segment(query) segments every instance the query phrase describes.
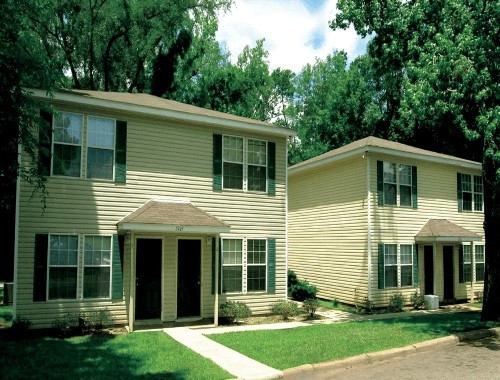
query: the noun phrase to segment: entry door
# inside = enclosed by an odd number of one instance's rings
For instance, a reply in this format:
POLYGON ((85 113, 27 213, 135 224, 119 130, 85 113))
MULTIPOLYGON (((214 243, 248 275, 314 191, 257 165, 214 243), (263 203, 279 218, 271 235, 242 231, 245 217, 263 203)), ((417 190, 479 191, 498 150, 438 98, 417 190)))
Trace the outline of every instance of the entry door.
POLYGON ((162 239, 137 239, 136 250, 136 286, 135 309, 135 319, 161 319, 161 290, 162 256, 162 239))
POLYGON ((177 317, 185 317, 200 316, 201 267, 201 240, 178 240, 178 276, 177 299, 177 317))
POLYGON ((453 246, 443 246, 443 268, 444 290, 444 302, 448 301, 448 302, 454 299, 454 289, 453 266, 453 246))
POLYGON ((434 261, 433 246, 428 246, 424 246, 424 275, 425 279, 424 284, 425 288, 424 289, 426 295, 430 295, 434 294, 434 261))

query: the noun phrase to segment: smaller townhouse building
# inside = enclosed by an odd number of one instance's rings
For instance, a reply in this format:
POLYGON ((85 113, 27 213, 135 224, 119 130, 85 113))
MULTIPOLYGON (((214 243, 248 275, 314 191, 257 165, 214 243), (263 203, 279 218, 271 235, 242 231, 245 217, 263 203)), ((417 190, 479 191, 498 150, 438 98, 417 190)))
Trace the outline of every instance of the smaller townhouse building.
POLYGON ((318 287, 318 296, 327 299, 335 299, 346 304, 363 305, 366 299, 373 301, 376 307, 387 306, 390 296, 399 291, 407 298, 418 289, 424 294, 437 295, 441 303, 470 299, 483 288, 484 268, 483 189, 481 164, 373 137, 368 137, 293 166, 289 168, 288 207, 288 251, 289 269, 318 287))
MULTIPOLYGON (((50 327, 53 321, 64 316, 107 310, 116 323, 128 326, 130 330, 141 324, 214 318, 216 323, 219 304, 229 300, 245 302, 255 314, 269 312, 270 303, 286 298, 286 187, 287 139, 295 132, 268 123, 209 110, 148 95, 92 91, 62 90, 49 97, 42 91, 32 89, 33 98, 40 102, 45 127, 40 129, 39 171, 46 176, 46 208, 42 210, 40 198, 32 199, 32 185, 20 179, 18 185, 14 293, 14 314, 30 319, 34 327, 50 327)), ((22 166, 35 165, 23 155, 22 166)))

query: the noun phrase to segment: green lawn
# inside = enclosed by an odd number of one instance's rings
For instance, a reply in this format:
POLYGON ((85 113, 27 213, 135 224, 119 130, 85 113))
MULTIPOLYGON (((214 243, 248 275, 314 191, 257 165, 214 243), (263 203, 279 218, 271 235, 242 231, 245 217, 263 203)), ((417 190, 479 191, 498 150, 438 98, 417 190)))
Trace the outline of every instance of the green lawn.
POLYGON ((499 325, 481 323, 479 312, 463 312, 461 313, 422 315, 409 317, 370 321, 364 321, 325 325, 317 325, 284 330, 251 331, 243 332, 208 335, 211 339, 238 351, 256 360, 281 370, 307 364, 340 359, 365 353, 379 351, 391 348, 400 347, 460 332, 499 325))
POLYGON ((0 338, 0 377, 5 380, 14 379, 122 379, 222 379, 234 377, 209 360, 204 358, 183 346, 162 332, 148 332, 118 335, 102 336, 89 335, 64 339, 42 337, 15 341, 0 338))
POLYGON ((10 326, 12 322, 12 313, 13 309, 12 306, 8 306, 0 305, 0 329, 10 327, 10 326))

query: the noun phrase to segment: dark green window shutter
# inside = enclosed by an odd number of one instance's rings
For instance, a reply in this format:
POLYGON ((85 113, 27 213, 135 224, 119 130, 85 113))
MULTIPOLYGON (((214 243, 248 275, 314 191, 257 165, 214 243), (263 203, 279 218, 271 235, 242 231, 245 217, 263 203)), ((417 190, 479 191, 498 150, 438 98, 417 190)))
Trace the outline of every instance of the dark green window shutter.
POLYGON ((465 282, 464 275, 464 267, 463 269, 464 264, 463 247, 462 245, 459 245, 459 283, 463 283, 465 282))
POLYGON ((273 195, 277 194, 276 193, 276 144, 273 142, 268 142, 268 164, 267 162, 268 168, 268 194, 273 195))
POLYGON ((50 176, 51 160, 52 136, 52 114, 43 110, 39 112, 41 117, 39 133, 38 168, 38 174, 45 176, 50 176))
POLYGON ((417 187, 417 168, 416 166, 412 166, 412 206, 414 209, 418 208, 418 204, 417 187))
POLYGON ((462 190, 461 177, 461 173, 457 173, 457 192, 458 210, 459 212, 462 211, 462 199, 463 201, 462 190))
POLYGON ((113 237, 113 246, 112 269, 112 299, 123 299, 123 260, 124 240, 124 236, 120 236, 115 234, 113 237))
POLYGON ((378 201, 378 205, 382 205, 384 204, 383 183, 383 161, 377 161, 377 187, 378 201))
POLYGON ((120 183, 126 183, 126 164, 127 136, 127 121, 116 121, 116 137, 115 144, 116 149, 115 156, 115 182, 120 183))
POLYGON ((413 285, 414 287, 418 287, 419 285, 419 274, 418 255, 418 247, 419 246, 415 245, 413 247, 413 285))
POLYGON ((213 137, 213 190, 222 190, 222 135, 218 134, 214 134, 213 137))
POLYGON ((379 243, 378 248, 378 289, 384 289, 385 287, 385 268, 384 261, 385 263, 384 250, 384 245, 383 243, 379 243))
POLYGON ((34 269, 33 296, 33 301, 46 301, 47 277, 48 246, 48 234, 35 234, 35 246, 34 269))
POLYGON ((272 238, 267 239, 268 247, 268 257, 267 264, 268 268, 267 293, 275 293, 276 289, 276 282, 275 278, 276 266, 276 239, 272 238))

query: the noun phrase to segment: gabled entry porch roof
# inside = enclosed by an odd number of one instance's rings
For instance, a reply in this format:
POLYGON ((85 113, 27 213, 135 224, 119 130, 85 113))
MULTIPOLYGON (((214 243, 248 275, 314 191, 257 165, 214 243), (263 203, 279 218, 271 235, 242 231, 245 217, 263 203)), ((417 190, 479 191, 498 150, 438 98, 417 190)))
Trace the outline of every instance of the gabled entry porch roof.
POLYGON ((214 234, 229 232, 230 228, 226 223, 195 206, 187 200, 178 200, 154 198, 149 201, 125 217, 117 223, 118 231, 150 232, 207 233, 216 233, 214 234))
POLYGON ((422 228, 415 237, 416 242, 461 242, 480 241, 481 237, 475 233, 453 223, 446 219, 430 219, 422 228))

